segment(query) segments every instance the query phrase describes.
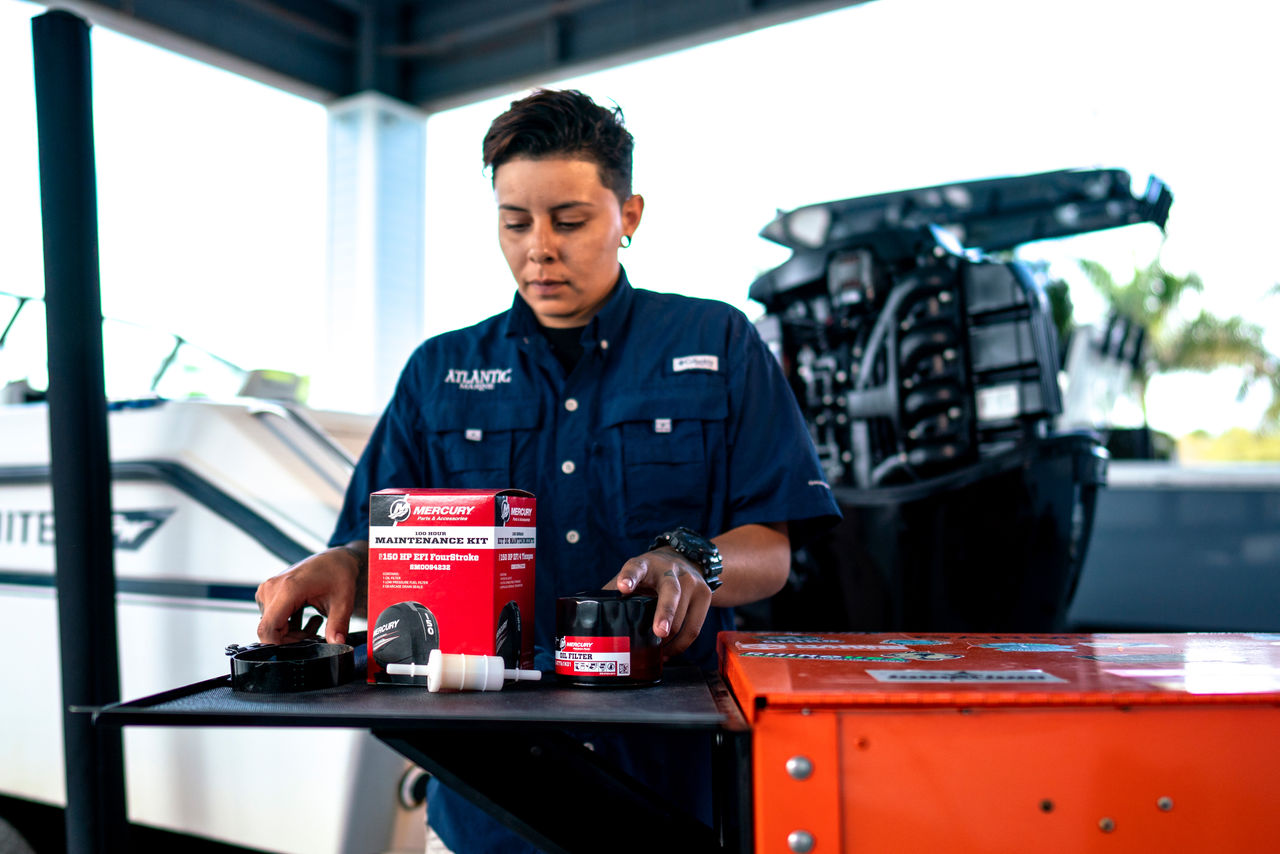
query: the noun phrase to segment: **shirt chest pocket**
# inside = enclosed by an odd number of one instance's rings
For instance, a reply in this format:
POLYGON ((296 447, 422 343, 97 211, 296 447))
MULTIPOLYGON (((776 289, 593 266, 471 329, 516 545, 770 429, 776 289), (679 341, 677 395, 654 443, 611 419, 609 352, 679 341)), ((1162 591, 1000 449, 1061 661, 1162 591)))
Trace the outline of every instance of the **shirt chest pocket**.
POLYGON ((621 478, 621 488, 614 493, 614 509, 628 536, 649 538, 679 524, 704 529, 717 480, 711 469, 716 455, 713 449, 722 445, 724 424, 728 412, 727 395, 722 386, 711 383, 686 388, 676 393, 666 389, 657 394, 637 393, 612 399, 602 412, 604 425, 621 478))
POLYGON ((452 402, 431 404, 424 416, 429 428, 429 450, 434 486, 457 488, 505 488, 513 486, 513 461, 539 423, 537 400, 503 400, 460 403, 452 402))

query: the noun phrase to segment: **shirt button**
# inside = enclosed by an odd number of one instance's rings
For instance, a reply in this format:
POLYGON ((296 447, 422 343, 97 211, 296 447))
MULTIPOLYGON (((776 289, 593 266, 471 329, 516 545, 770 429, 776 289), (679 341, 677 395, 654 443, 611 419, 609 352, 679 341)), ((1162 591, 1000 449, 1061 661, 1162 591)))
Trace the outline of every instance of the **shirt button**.
POLYGON ((562 463, 561 468, 562 472, 567 475, 573 473, 576 467, 574 462, 570 460, 567 460, 562 463))
POLYGON ((569 530, 565 535, 566 541, 571 544, 575 544, 579 542, 580 536, 576 530, 569 530))
POLYGON ((577 410, 579 405, 577 400, 574 398, 567 398, 564 403, 564 408, 568 411, 573 412, 577 410))
POLYGON ((601 340, 599 344, 600 348, 606 350, 609 348, 609 344, 608 340, 601 340))

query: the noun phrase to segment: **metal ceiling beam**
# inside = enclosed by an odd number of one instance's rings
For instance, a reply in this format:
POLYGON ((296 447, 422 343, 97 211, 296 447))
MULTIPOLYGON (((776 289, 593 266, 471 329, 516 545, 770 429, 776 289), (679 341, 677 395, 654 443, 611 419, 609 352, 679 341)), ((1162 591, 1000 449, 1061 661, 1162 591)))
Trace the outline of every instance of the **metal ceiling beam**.
POLYGON ((379 52, 384 55, 415 60, 465 52, 469 48, 481 48, 508 40, 531 27, 542 25, 550 19, 578 13, 602 4, 607 0, 556 0, 548 4, 524 6, 514 13, 486 18, 474 22, 437 31, 427 38, 407 44, 395 44, 382 47, 379 52))
POLYGON ((466 4, 425 4, 415 6, 410 28, 416 35, 410 43, 382 47, 383 52, 408 59, 408 89, 396 96, 432 111, 534 85, 634 61, 863 2, 868 0, 679 0, 554 0, 535 4, 493 0, 474 0, 466 4))
POLYGON ((343 29, 328 26, 303 14, 298 13, 269 0, 232 0, 238 4, 264 18, 273 20, 288 29, 317 40, 348 50, 355 49, 355 40, 351 34, 343 29))
POLYGON ((58 6, 71 9, 92 22, 323 103, 365 91, 375 91, 423 108, 435 110, 541 83, 656 55, 868 0, 500 0, 469 0, 465 2, 409 2, 405 0, 59 0, 58 6))
POLYGON ((328 0, 305 2, 293 0, 58 0, 57 7, 71 10, 92 23, 322 103, 357 91, 356 67, 359 15, 328 0))

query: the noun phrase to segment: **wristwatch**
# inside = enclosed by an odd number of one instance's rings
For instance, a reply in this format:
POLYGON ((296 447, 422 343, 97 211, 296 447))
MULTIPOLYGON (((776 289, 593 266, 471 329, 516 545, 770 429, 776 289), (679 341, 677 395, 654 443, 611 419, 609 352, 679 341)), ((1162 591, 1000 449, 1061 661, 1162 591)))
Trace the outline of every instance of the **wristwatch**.
POLYGON ((656 537, 650 547, 650 551, 663 547, 670 547, 696 565, 699 569, 709 588, 713 591, 720 587, 724 581, 720 577, 723 567, 723 562, 718 547, 707 538, 688 528, 677 527, 656 537))

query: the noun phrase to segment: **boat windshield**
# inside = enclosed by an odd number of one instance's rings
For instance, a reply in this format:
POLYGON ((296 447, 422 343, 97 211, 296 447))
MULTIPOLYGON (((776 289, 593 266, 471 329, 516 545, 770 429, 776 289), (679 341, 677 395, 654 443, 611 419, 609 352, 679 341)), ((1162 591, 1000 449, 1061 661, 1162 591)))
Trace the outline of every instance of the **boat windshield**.
MULTIPOLYGON (((180 336, 108 317, 103 323, 104 372, 107 400, 116 401, 155 398, 181 399, 198 398, 228 400, 239 395, 249 374, 242 368, 203 349, 180 336)), ((5 389, 4 403, 42 400, 48 389, 45 306, 40 298, 0 292, 0 387, 5 389)))

